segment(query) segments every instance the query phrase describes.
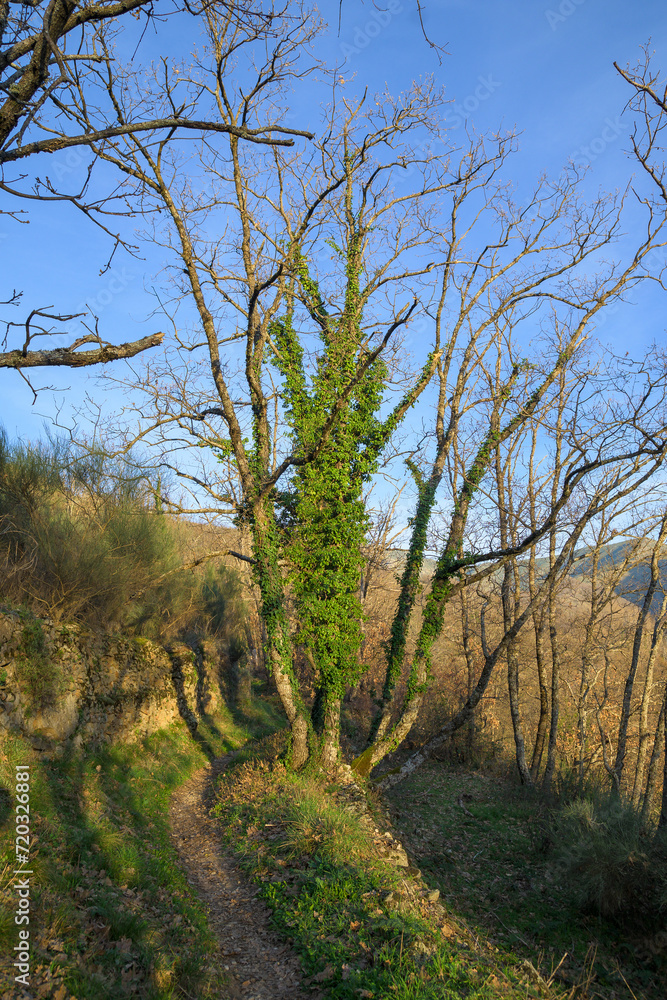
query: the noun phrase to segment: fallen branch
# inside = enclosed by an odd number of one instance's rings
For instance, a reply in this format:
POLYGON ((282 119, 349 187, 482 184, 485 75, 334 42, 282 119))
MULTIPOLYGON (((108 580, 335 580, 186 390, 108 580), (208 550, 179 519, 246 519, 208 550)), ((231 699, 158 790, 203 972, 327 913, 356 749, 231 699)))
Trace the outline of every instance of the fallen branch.
POLYGON ((457 801, 457 805, 461 808, 466 815, 472 818, 475 818, 468 808, 464 805, 463 800, 463 792, 458 797, 457 801))

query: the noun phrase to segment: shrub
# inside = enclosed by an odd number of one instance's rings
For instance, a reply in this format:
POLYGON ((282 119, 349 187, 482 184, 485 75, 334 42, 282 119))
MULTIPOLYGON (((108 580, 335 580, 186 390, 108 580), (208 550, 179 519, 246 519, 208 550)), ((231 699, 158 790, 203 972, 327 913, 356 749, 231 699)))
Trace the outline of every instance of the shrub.
MULTIPOLYGON (((180 634, 195 638, 207 632, 225 641, 231 661, 241 660, 248 647, 248 615, 242 597, 243 584, 237 573, 223 565, 194 573, 179 569, 187 558, 183 553, 193 529, 180 531, 178 522, 162 513, 160 501, 165 485, 151 476, 138 459, 111 460, 101 452, 79 450, 60 439, 38 444, 10 444, 0 428, 0 601, 27 607, 32 613, 57 619, 78 620, 94 628, 121 629, 128 634, 163 640, 180 634)), ((34 674, 42 661, 26 659, 26 671, 34 674)))
POLYGON ((630 804, 609 793, 604 796, 576 798, 559 811, 553 821, 552 839, 557 846, 555 856, 570 886, 573 899, 582 909, 594 911, 605 917, 642 924, 652 924, 667 904, 667 841, 662 834, 658 838, 642 824, 641 817, 630 804))
POLYGON ((2 600, 27 605, 32 611, 56 618, 78 619, 97 627, 122 627, 131 633, 158 636, 166 631, 175 631, 183 619, 193 613, 195 587, 185 574, 170 573, 181 563, 172 522, 155 510, 155 490, 148 479, 130 463, 112 463, 99 454, 81 454, 59 441, 35 445, 10 444, 0 431, 0 558, 4 564, 2 600))

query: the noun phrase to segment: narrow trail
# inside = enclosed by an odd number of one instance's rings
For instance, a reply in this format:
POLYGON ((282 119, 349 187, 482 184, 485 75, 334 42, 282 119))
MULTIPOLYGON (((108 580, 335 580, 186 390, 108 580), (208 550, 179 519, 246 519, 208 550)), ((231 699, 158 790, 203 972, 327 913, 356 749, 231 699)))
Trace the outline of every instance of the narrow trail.
POLYGON ((229 972, 229 1000, 312 1000, 313 995, 302 988, 302 971, 299 959, 270 926, 270 911, 258 897, 258 889, 244 877, 230 856, 219 835, 217 822, 209 817, 213 780, 225 767, 233 755, 225 755, 199 771, 172 795, 169 814, 172 838, 188 880, 206 907, 210 925, 219 942, 218 963, 229 972))

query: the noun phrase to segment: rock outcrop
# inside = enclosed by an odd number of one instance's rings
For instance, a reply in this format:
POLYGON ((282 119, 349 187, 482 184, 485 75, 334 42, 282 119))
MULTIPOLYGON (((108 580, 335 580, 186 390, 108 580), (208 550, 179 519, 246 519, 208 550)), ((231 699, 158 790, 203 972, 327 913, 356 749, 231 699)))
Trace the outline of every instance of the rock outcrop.
POLYGON ((70 740, 75 745, 135 739, 166 726, 180 716, 194 729, 201 714, 215 711, 220 699, 219 656, 214 643, 207 641, 194 648, 179 643, 167 648, 146 639, 94 634, 73 623, 65 625, 9 609, 0 609, 0 731, 22 732, 37 749, 48 749, 70 740))

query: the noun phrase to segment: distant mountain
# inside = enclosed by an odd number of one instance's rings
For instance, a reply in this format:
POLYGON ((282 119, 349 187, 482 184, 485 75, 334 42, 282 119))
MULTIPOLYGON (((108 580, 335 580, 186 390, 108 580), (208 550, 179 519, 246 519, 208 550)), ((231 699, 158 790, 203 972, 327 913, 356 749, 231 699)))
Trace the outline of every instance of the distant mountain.
MULTIPOLYGON (((616 593, 637 605, 642 604, 650 582, 650 566, 653 548, 653 541, 645 538, 640 546, 644 551, 634 557, 642 559, 626 571, 615 589, 616 593)), ((621 564, 634 546, 634 541, 628 540, 602 547, 600 561, 600 570, 610 569, 621 564)), ((667 585, 667 557, 659 561, 661 579, 663 586, 659 583, 651 607, 652 613, 657 613, 660 609, 664 594, 664 589, 667 585)), ((592 561, 591 557, 586 556, 586 548, 576 553, 585 557, 574 564, 571 575, 584 576, 590 574, 592 561)))
MULTIPOLYGON (((391 548, 385 552, 384 557, 387 569, 394 572, 399 575, 402 573, 407 555, 407 550, 391 548)), ((429 578, 433 575, 437 563, 437 559, 426 558, 424 560, 421 574, 422 578, 429 578)))
MULTIPOLYGON (((650 580, 650 565, 653 543, 651 539, 644 539, 642 545, 645 550, 641 561, 627 569, 615 589, 615 593, 638 606, 642 605, 650 580)), ((599 568, 602 573, 621 564, 635 543, 632 539, 602 546, 599 559, 599 568)), ((569 574, 575 578, 585 578, 590 574, 592 566, 592 551, 589 547, 583 547, 575 552, 575 561, 569 574)), ((385 554, 387 568, 399 575, 402 571, 408 550, 398 549, 389 549, 385 554)), ((426 580, 431 577, 437 564, 437 559, 427 558, 424 562, 421 577, 426 580)), ((659 583, 652 604, 651 613, 657 613, 660 609, 664 591, 659 583)), ((536 570, 538 577, 546 574, 549 564, 547 558, 537 558, 536 563, 536 570)), ((661 577, 667 590, 667 558, 660 560, 661 577)), ((523 559, 520 568, 523 576, 527 573, 527 560, 523 559)), ((499 582, 499 572, 490 579, 497 577, 499 582)))

